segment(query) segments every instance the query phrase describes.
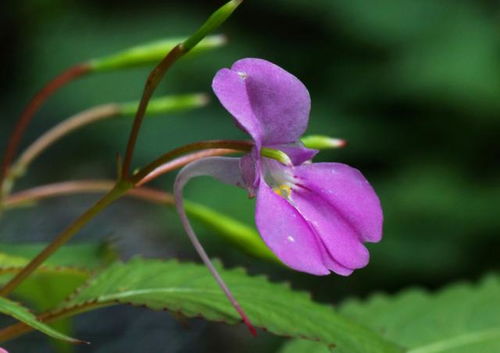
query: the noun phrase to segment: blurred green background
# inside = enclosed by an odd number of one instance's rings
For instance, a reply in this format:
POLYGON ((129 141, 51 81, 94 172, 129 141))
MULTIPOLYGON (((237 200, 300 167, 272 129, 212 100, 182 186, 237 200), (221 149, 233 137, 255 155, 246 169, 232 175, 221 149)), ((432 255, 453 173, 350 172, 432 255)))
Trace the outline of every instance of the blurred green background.
MULTIPOLYGON (((210 255, 222 258, 227 266, 245 266, 253 273, 264 273, 276 280, 291 282, 293 287, 310 291, 317 300, 334 304, 349 296, 364 297, 375 291, 394 293, 408 286, 422 286, 432 290, 459 279, 473 280, 499 269, 500 239, 500 142, 500 7, 497 1, 463 0, 350 0, 247 0, 219 32, 227 34, 230 42, 224 48, 179 62, 161 85, 159 93, 208 92, 212 98, 208 107, 191 112, 146 120, 134 161, 139 166, 172 148, 193 141, 218 138, 233 139, 245 138, 211 93, 210 82, 215 72, 242 57, 260 57, 275 62, 301 79, 312 95, 312 113, 308 132, 326 134, 349 140, 347 149, 321 153, 317 160, 344 162, 360 169, 379 193, 385 213, 384 241, 371 246, 371 265, 349 277, 312 277, 244 256, 198 225, 197 229, 210 255)), ((14 121, 30 97, 48 80, 72 64, 154 39, 189 34, 223 1, 192 1, 4 0, 0 5, 0 78, 0 144, 3 149, 14 121)), ((75 336, 93 341, 92 346, 78 347, 77 352, 235 352, 273 352, 283 340, 264 333, 252 340, 245 330, 196 320, 184 321, 164 313, 151 313, 144 309, 120 307, 87 314, 77 319, 75 336)), ((124 258, 136 255, 197 259, 173 211, 126 199, 113 206, 76 237, 77 242, 100 239, 112 240, 124 258)), ((21 189, 49 182, 80 178, 114 177, 115 152, 123 152, 132 120, 120 119, 93 125, 55 145, 35 163, 29 175, 16 186, 21 189)), ((149 68, 144 68, 90 76, 71 84, 48 102, 36 118, 25 139, 25 144, 65 117, 97 104, 139 99, 149 68)), ((14 242, 47 241, 96 199, 89 195, 47 201, 32 209, 12 211, 2 217, 0 224, 0 240, 14 242)), ((252 224, 254 206, 243 191, 202 179, 191 182, 185 193, 190 198, 252 224)), ((34 333, 7 347, 14 352, 51 352, 51 348, 41 335, 34 333)), ((173 175, 156 182, 156 186, 171 190, 173 175)))

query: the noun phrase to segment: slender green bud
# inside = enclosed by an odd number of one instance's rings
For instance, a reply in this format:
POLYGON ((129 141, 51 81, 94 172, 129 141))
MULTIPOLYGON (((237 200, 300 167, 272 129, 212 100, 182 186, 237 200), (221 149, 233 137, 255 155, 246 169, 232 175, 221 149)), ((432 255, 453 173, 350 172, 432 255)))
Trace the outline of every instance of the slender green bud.
POLYGON ((244 0, 232 0, 227 3, 214 12, 200 28, 192 35, 188 39, 183 42, 183 49, 187 52, 197 45, 202 39, 219 26, 226 21, 235 10, 242 2, 244 0))
MULTIPOLYGON (((94 72, 103 71, 110 71, 125 68, 155 64, 165 57, 166 54, 185 39, 185 38, 173 38, 156 41, 141 45, 136 46, 105 57, 94 59, 90 61, 90 71, 94 72)), ((202 40, 193 52, 200 52, 220 47, 227 42, 226 37, 222 35, 214 35, 206 37, 202 40)))
POLYGON ((304 146, 308 148, 321 150, 324 149, 332 149, 345 147, 347 143, 345 140, 322 135, 310 135, 302 138, 301 141, 304 145, 304 146))
POLYGON ((261 150, 261 156, 272 159, 276 160, 281 163, 288 166, 292 165, 292 162, 289 156, 285 153, 283 151, 264 147, 261 150))
MULTIPOLYGON (((188 94, 184 95, 178 95, 166 96, 153 99, 150 101, 146 111, 146 115, 154 115, 185 111, 202 107, 207 104, 209 100, 207 95, 203 94, 188 94)), ((120 115, 127 116, 134 116, 140 103, 136 101, 134 102, 123 103, 119 105, 120 115)))

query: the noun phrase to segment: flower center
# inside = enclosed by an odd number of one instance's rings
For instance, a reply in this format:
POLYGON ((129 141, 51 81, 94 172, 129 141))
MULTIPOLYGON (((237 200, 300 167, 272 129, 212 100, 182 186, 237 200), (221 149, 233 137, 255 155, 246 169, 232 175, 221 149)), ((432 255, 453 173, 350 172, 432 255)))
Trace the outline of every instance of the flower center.
POLYGON ((274 186, 273 191, 282 197, 286 199, 289 199, 292 189, 290 185, 286 184, 282 184, 277 187, 275 187, 274 186))
POLYGON ((296 183, 295 177, 293 175, 293 168, 285 166, 274 160, 273 160, 264 157, 262 167, 263 165, 263 170, 264 178, 267 184, 272 188, 274 192, 286 199, 289 200, 293 189, 295 187, 296 183))

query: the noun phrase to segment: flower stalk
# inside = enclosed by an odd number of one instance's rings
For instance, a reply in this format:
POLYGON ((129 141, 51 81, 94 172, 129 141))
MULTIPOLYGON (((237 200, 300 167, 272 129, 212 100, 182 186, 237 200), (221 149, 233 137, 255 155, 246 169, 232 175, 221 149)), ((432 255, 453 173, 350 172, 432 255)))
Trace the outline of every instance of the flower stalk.
MULTIPOLYGON (((159 83, 172 65, 181 57, 187 53, 212 31, 224 22, 244 0, 231 0, 212 14, 208 19, 193 35, 183 42, 175 46, 151 72, 146 81, 142 97, 138 107, 128 141, 119 179, 112 189, 61 233, 41 252, 0 290, 0 296, 7 296, 49 257, 76 234, 84 226, 99 213, 109 205, 132 189, 146 177, 162 165, 186 153, 209 148, 219 148, 249 151, 252 147, 251 143, 219 141, 215 143, 201 143, 189 145, 172 151, 146 166, 130 177, 130 171, 132 159, 141 126, 145 116, 148 104, 159 83)), ((89 72, 89 64, 83 64, 61 76, 42 91, 40 96, 36 97, 22 116, 11 138, 0 172, 0 187, 7 174, 11 162, 14 157, 22 135, 33 115, 44 100, 66 82, 85 73, 89 72)), ((256 332, 239 305, 226 287, 225 293, 254 336, 256 332)), ((223 283, 198 242, 192 241, 196 249, 218 282, 223 283)), ((0 204, 2 200, 3 186, 0 190, 0 204)))
POLYGON ((130 183, 125 181, 120 181, 104 196, 93 206, 84 213, 66 229, 61 233, 40 253, 2 288, 0 290, 0 296, 7 296, 47 259, 51 255, 64 244, 85 225, 99 213, 109 205, 126 193, 130 189, 134 186, 130 183))
MULTIPOLYGON (((21 114, 16 124, 8 142, 7 147, 0 169, 0 185, 3 185, 3 182, 7 175, 11 163, 15 156, 23 135, 27 127, 42 104, 46 100, 61 87, 81 76, 87 74, 90 70, 90 66, 86 63, 82 63, 70 68, 59 75, 43 87, 31 100, 21 114)), ((0 187, 0 203, 3 197, 3 191, 0 187)))
MULTIPOLYGON (((163 164, 168 163, 185 154, 195 151, 211 148, 217 149, 230 147, 229 148, 234 149, 240 146, 240 151, 247 151, 251 148, 251 144, 247 142, 233 141, 206 141, 204 142, 189 145, 178 148, 162 156, 136 173, 130 180, 119 180, 110 191, 99 200, 95 205, 90 208, 61 233, 38 255, 0 290, 0 296, 7 296, 48 258, 58 249, 68 241, 86 224, 109 205, 140 184, 141 180, 163 164)), ((179 163, 172 163, 172 170, 179 166, 179 163)))
MULTIPOLYGON (((13 187, 16 180, 24 175, 28 168, 37 157, 55 143, 64 137, 84 127, 100 121, 120 116, 127 117, 134 114, 138 106, 138 102, 128 102, 126 103, 111 103, 90 108, 74 115, 63 121, 44 133, 23 151, 16 161, 11 166, 2 186, 3 190, 4 198, 7 198, 13 187)), ((151 101, 147 109, 147 115, 162 114, 187 110, 201 107, 207 104, 209 98, 204 94, 187 94, 185 95, 179 95, 159 97, 151 101)))
POLYGON ((2 187, 4 196, 8 195, 12 189, 16 179, 24 175, 30 164, 44 151, 53 144, 64 136, 82 127, 95 122, 113 117, 120 113, 120 107, 116 104, 106 104, 89 109, 75 115, 65 120, 53 128, 49 130, 32 143, 20 156, 10 168, 4 180, 2 187))
POLYGON ((159 83, 170 68, 177 60, 186 54, 198 44, 201 40, 227 20, 237 7, 241 4, 243 0, 231 0, 214 12, 196 32, 183 42, 176 45, 150 73, 146 81, 143 93, 134 121, 127 145, 123 161, 121 178, 125 179, 129 178, 133 154, 139 133, 144 117, 148 103, 157 87, 159 83))

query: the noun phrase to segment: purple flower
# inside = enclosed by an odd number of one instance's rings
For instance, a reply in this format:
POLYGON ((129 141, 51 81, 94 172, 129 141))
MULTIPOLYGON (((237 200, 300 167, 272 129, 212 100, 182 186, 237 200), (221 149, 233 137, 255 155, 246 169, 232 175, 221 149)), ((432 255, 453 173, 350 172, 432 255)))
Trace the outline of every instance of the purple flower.
POLYGON ((309 163, 317 151, 304 148, 298 140, 307 128, 310 106, 310 98, 307 89, 297 78, 271 62, 260 59, 247 58, 235 62, 231 69, 222 69, 215 76, 212 87, 219 100, 235 119, 238 125, 251 136, 255 144, 253 151, 238 161, 239 167, 223 158, 225 167, 218 169, 213 164, 211 174, 228 182, 246 187, 252 195, 256 195, 256 225, 264 241, 283 263, 296 270, 318 275, 325 275, 332 271, 341 275, 349 275, 356 269, 366 266, 369 260, 369 253, 363 243, 381 241, 383 217, 379 199, 371 186, 358 170, 341 163, 309 163), (260 152, 262 147, 277 149, 289 154, 294 166, 285 166, 274 160, 261 157, 260 152), (228 173, 233 176, 229 179, 224 173, 228 173), (236 168, 240 174, 234 176, 236 168))
POLYGON ((373 189, 358 170, 341 163, 309 163, 317 151, 305 148, 298 140, 307 127, 310 108, 310 97, 304 85, 294 76, 268 61, 248 58, 237 61, 230 69, 222 69, 215 76, 212 86, 221 103, 234 117, 238 125, 252 137, 254 144, 251 152, 241 158, 214 157, 198 160, 187 165, 179 172, 174 185, 176 204, 183 225, 196 250, 222 289, 251 331, 255 333, 254 328, 205 252, 190 224, 184 209, 182 192, 185 185, 192 177, 208 175, 226 183, 246 188, 252 196, 256 196, 256 225, 264 241, 283 263, 296 270, 316 275, 327 275, 330 271, 347 276, 356 269, 366 266, 369 260, 369 254, 363 243, 380 241, 382 234, 382 212, 379 200, 373 189), (264 147, 280 150, 288 155, 292 163, 287 167, 272 159, 262 157, 260 152, 264 147))

